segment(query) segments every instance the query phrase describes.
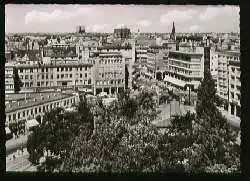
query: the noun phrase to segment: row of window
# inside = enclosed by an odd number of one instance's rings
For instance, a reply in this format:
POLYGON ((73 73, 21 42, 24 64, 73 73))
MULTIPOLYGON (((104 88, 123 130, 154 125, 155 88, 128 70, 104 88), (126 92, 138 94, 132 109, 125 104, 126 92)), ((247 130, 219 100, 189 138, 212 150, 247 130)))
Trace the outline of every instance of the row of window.
POLYGON ((226 56, 218 55, 218 58, 222 58, 224 59, 227 58, 225 59, 235 60, 239 60, 239 57, 231 56, 226 56))
MULTIPOLYGON (((65 71, 72 71, 72 67, 60 67, 62 68, 57 67, 57 72, 62 71, 60 72, 65 71)), ((81 66, 78 68, 77 66, 76 71, 80 70, 78 71, 81 71, 85 69, 86 72, 88 69, 88 67, 87 66, 83 67, 81 66)), ((90 69, 90 68, 89 67, 89 69, 90 69)))
MULTIPOLYGON (((231 92, 231 98, 234 99, 235 99, 235 95, 234 92, 231 92)), ((237 99, 238 100, 240 100, 240 96, 241 98, 240 94, 236 93, 237 99)))
POLYGON ((115 80, 103 81, 96 81, 96 84, 99 85, 111 85, 109 84, 114 85, 120 84, 125 82, 124 81, 123 79, 122 79, 117 79, 119 80, 115 80))
POLYGON ((99 60, 99 64, 113 64, 120 63, 121 65, 122 61, 123 60, 117 59, 112 59, 114 60, 110 59, 102 59, 104 60, 99 60))
POLYGON ((19 111, 17 113, 7 114, 6 119, 7 117, 7 122, 12 123, 10 122, 15 121, 21 118, 24 118, 30 116, 37 116, 39 114, 43 113, 52 109, 56 107, 63 106, 67 106, 74 103, 74 98, 72 98, 65 100, 47 104, 47 105, 40 106, 31 108, 27 110, 19 111))

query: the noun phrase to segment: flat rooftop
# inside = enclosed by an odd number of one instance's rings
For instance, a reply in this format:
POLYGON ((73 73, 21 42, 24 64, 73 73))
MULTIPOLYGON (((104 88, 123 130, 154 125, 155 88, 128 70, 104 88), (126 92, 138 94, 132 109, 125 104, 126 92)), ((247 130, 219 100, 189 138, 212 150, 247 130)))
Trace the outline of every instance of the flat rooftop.
POLYGON ((38 105, 40 105, 58 100, 59 100, 73 96, 73 94, 65 93, 26 93, 26 101, 25 98, 25 94, 19 94, 21 95, 13 94, 8 94, 4 97, 6 97, 6 101, 11 101, 11 102, 6 104, 5 112, 7 113, 22 109, 32 107, 38 105))

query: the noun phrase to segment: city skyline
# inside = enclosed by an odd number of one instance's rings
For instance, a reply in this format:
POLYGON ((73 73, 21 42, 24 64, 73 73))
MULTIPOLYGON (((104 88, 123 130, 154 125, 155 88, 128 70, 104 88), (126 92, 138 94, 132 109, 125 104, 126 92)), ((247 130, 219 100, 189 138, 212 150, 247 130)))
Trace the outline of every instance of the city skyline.
POLYGON ((213 32, 217 33, 222 32, 240 32, 239 23, 240 23, 239 6, 206 6, 186 5, 182 6, 152 5, 70 5, 14 5, 10 4, 5 6, 5 32, 21 33, 28 32, 34 33, 37 32, 45 32, 52 33, 57 32, 61 33, 66 32, 75 32, 76 25, 84 25, 86 29, 86 32, 103 32, 112 33, 114 28, 125 26, 131 29, 132 32, 150 32, 165 33, 171 31, 173 21, 175 22, 176 32, 198 33, 201 32, 213 32), (118 12, 119 14, 117 19, 118 12))

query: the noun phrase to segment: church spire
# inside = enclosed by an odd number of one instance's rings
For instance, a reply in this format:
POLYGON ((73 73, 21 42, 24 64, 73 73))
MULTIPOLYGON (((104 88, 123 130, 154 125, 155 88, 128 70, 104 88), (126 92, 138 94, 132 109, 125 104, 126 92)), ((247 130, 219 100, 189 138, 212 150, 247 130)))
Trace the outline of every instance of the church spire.
POLYGON ((175 40, 175 26, 173 21, 173 24, 172 31, 170 37, 171 40, 175 40))
POLYGON ((173 21, 172 33, 174 36, 175 32, 175 26, 173 21))

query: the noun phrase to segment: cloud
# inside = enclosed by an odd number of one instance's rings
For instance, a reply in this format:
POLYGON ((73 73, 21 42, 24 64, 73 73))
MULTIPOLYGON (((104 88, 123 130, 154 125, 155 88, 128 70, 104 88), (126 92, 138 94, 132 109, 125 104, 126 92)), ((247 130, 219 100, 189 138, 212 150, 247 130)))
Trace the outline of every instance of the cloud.
POLYGON ((86 15, 89 11, 89 9, 87 8, 79 8, 75 10, 77 11, 64 11, 57 9, 51 12, 45 12, 33 10, 29 12, 25 15, 25 24, 42 23, 50 23, 54 21, 69 20, 67 19, 73 18, 80 15, 86 15))
POLYGON ((203 12, 199 15, 199 19, 202 21, 206 21, 214 19, 218 17, 231 17, 236 15, 239 14, 239 7, 233 6, 226 6, 220 7, 212 6, 214 7, 209 7, 203 12))
POLYGON ((137 21, 137 25, 140 27, 148 27, 152 24, 151 21, 147 20, 142 20, 138 22, 137 21))
POLYGON ((189 31, 194 32, 198 31, 199 29, 200 31, 200 26, 196 25, 192 25, 189 29, 189 31))
POLYGON ((179 22, 179 23, 192 20, 195 14, 196 16, 197 12, 197 11, 193 9, 188 9, 190 10, 172 10, 160 16, 160 23, 164 25, 170 25, 173 21, 175 22, 179 22))

